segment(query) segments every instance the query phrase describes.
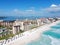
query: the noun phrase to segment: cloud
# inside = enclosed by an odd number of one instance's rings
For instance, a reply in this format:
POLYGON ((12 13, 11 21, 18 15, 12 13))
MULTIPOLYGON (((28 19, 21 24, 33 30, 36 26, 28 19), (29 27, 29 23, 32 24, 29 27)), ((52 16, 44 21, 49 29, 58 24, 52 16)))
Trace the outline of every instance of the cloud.
POLYGON ((30 7, 30 8, 25 10, 13 9, 11 13, 11 14, 18 15, 35 15, 37 13, 35 9, 33 8, 35 7, 30 7))
POLYGON ((40 14, 43 16, 60 16, 60 5, 58 5, 52 4, 51 6, 47 8, 43 8, 40 10, 40 14))
POLYGON ((32 10, 25 10, 29 12, 32 11, 34 10, 32 10))
POLYGON ((59 7, 57 5, 53 4, 49 7, 59 7))
POLYGON ((30 9, 22 11, 17 9, 15 9, 11 12, 14 14, 21 15, 35 15, 37 13, 36 10, 30 9))
POLYGON ((26 9, 26 10, 21 10, 16 8, 16 9, 14 9, 8 12, 2 12, 1 14, 5 14, 5 15, 14 15, 15 16, 25 15, 25 16, 31 15, 32 16, 32 15, 39 15, 39 16, 57 16, 57 15, 60 15, 60 4, 59 5, 52 4, 50 7, 47 8, 42 8, 42 9, 40 9, 40 10, 38 9, 38 10, 35 10, 35 8, 33 7, 29 9, 26 9), (39 11, 38 10, 39 10, 39 11))
POLYGON ((54 12, 59 11, 60 11, 60 6, 59 5, 55 5, 53 4, 49 7, 42 10, 49 11, 56 11, 54 12))
POLYGON ((53 3, 50 7, 43 9, 42 10, 46 12, 56 12, 54 13, 59 12, 60 12, 60 6, 58 5, 54 5, 53 3))
POLYGON ((17 12, 18 12, 18 9, 15 9, 12 11, 17 12))

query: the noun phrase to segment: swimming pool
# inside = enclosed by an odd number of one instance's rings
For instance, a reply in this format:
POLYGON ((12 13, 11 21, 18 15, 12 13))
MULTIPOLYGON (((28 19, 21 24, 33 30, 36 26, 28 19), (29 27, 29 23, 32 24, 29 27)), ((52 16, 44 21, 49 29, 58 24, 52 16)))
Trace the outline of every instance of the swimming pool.
POLYGON ((47 31, 43 32, 42 36, 37 40, 29 43, 25 45, 60 45, 60 23, 57 24, 53 26, 50 27, 52 28, 47 31))

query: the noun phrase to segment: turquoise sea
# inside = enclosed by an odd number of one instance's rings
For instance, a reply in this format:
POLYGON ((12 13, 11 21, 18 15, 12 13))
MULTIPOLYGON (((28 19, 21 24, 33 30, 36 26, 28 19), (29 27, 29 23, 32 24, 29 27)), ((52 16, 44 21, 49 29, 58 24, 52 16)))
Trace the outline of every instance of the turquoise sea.
POLYGON ((60 23, 56 24, 56 25, 49 27, 52 28, 47 31, 43 32, 42 36, 40 36, 42 37, 37 40, 32 42, 31 42, 25 45, 60 45, 60 23))

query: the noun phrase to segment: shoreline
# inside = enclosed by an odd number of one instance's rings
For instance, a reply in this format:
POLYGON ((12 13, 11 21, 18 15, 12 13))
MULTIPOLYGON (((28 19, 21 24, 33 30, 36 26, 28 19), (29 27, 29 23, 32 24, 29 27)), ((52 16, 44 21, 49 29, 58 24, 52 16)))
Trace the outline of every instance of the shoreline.
POLYGON ((60 22, 60 21, 55 21, 57 22, 52 22, 54 23, 44 25, 33 29, 25 32, 22 34, 25 35, 21 37, 8 43, 5 45, 25 45, 30 42, 35 40, 41 37, 41 34, 45 31, 49 30, 51 26, 55 25, 60 22))

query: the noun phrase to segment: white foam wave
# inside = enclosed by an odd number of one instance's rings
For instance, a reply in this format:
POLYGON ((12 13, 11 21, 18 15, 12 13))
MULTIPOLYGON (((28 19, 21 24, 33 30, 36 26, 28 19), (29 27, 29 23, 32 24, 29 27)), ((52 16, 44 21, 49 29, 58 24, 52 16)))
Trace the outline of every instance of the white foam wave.
POLYGON ((60 34, 60 29, 56 29, 54 30, 51 31, 59 34, 60 34))
POLYGON ((57 39, 52 37, 48 35, 51 40, 51 45, 60 45, 60 39, 57 39))

